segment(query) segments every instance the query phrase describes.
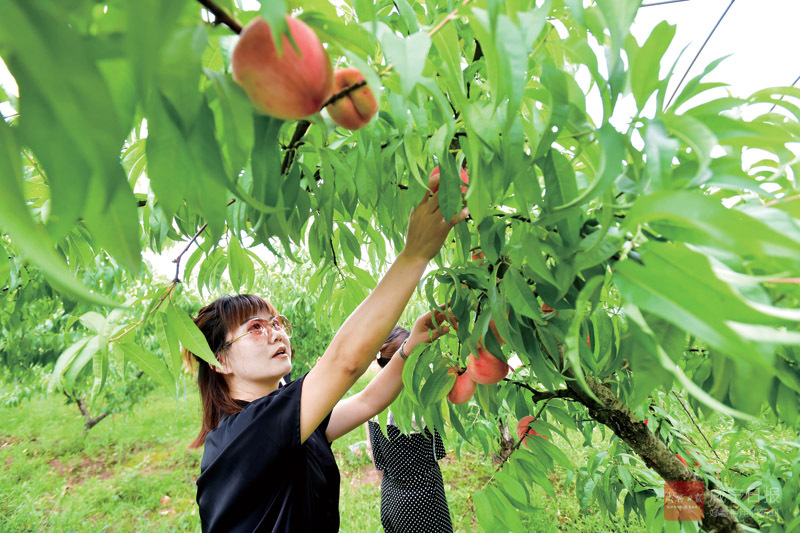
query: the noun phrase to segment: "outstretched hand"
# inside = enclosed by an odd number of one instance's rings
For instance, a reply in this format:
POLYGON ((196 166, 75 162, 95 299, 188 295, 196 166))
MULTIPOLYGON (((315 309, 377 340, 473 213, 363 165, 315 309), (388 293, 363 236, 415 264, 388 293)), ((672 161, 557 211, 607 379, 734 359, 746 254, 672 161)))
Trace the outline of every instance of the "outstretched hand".
POLYGON ((418 317, 411 331, 407 343, 406 352, 410 353, 417 344, 424 342, 430 342, 449 332, 450 328, 443 322, 453 319, 448 317, 448 315, 440 311, 436 311, 432 314, 430 311, 418 317))
POLYGON ((420 257, 428 261, 434 257, 439 251, 451 229, 459 222, 465 219, 468 215, 468 209, 465 207, 448 222, 444 218, 439 206, 438 193, 439 175, 435 174, 429 178, 429 189, 420 203, 413 209, 409 218, 408 233, 403 253, 413 257, 420 257), (433 190, 437 191, 431 194, 433 190))

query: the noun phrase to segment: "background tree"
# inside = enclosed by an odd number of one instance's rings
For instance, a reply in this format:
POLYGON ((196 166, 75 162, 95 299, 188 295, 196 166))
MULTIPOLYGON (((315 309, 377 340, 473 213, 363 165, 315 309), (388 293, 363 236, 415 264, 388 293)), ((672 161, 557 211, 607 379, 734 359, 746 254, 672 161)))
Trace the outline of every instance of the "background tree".
POLYGON ((759 484, 779 495, 770 527, 790 530, 798 523, 798 462, 791 443, 771 443, 772 460, 753 468, 739 453, 736 433, 721 443, 691 443, 698 465, 684 463, 689 446, 675 420, 676 409, 703 418, 719 412, 742 420, 765 415, 796 429, 800 377, 798 287, 800 244, 796 171, 800 90, 789 88, 764 89, 747 98, 732 98, 704 79, 718 61, 670 95, 674 66, 660 64, 675 29, 663 22, 640 44, 629 33, 639 0, 598 0, 590 4, 568 0, 380 2, 269 2, 252 12, 231 1, 25 1, 0 0, 0 54, 19 86, 19 99, 0 94, 14 110, 0 124, 0 221, 10 262, 3 299, 16 298, 21 263, 41 270, 43 291, 96 306, 84 323, 93 331, 60 355, 52 379, 56 387, 91 362, 98 393, 111 356, 133 363, 155 380, 173 387, 179 375, 178 342, 213 362, 214 357, 190 320, 181 285, 186 280, 215 293, 228 278, 235 291, 256 288, 257 244, 290 262, 308 256, 316 269, 305 288, 316 315, 336 324, 361 301, 402 241, 408 213, 426 187, 428 172, 439 166, 441 210, 451 216, 461 207, 459 167, 468 168, 470 222, 460 225, 423 285, 423 297, 433 306, 447 301, 459 322, 458 333, 411 357, 404 376, 407 387, 395 407, 402 426, 412 415, 490 450, 501 433, 495 421, 535 416, 532 429, 544 436, 580 428, 591 445, 592 429, 601 423, 619 437, 612 448, 581 467, 545 438, 516 449, 485 488, 473 495, 479 520, 485 528, 522 529, 518 513, 528 511, 527 485, 549 486, 547 474, 555 463, 572 472, 579 492, 615 513, 618 501, 658 529, 663 522, 663 481, 705 481, 703 529, 717 531, 742 529, 731 508, 751 508, 737 496, 759 484), (303 121, 285 121, 258 114, 230 75, 230 58, 243 24, 261 14, 279 35, 288 11, 315 30, 334 65, 359 68, 378 100, 378 117, 357 132, 335 127, 324 109, 303 121), (524 365, 499 384, 479 385, 473 402, 454 406, 444 400, 455 378, 448 367, 463 365, 480 346, 503 360, 515 353, 524 365), (153 287, 143 268, 142 251, 162 252, 181 242, 174 282, 153 287), (123 292, 76 278, 79 267, 96 271, 106 265, 132 281, 123 292), (754 164, 743 163, 744 151, 760 154, 754 164), (147 344, 148 328, 154 328, 157 344, 147 344))

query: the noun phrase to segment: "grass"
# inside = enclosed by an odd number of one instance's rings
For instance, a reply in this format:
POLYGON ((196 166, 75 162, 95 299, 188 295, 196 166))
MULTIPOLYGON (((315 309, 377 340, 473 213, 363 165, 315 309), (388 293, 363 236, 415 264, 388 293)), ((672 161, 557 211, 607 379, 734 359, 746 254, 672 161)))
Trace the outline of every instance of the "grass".
MULTIPOLYGON (((37 396, 13 408, 0 408, 0 494, 0 531, 14 532, 33 531, 200 531, 194 482, 199 472, 200 452, 186 450, 198 430, 200 406, 195 388, 187 385, 187 393, 176 400, 164 391, 154 391, 130 412, 111 415, 85 435, 82 418, 75 405, 67 405, 62 396, 37 396)), ((380 482, 360 442, 366 438, 363 428, 338 439, 332 446, 341 471, 340 513, 343 532, 380 531, 380 482)), ((580 510, 573 488, 565 487, 559 471, 552 475, 558 499, 556 503, 538 487, 531 487, 532 505, 540 509, 537 514, 523 518, 531 531, 644 531, 643 527, 629 527, 591 509, 580 510)), ((459 459, 449 446, 447 457, 440 462, 455 531, 479 531, 470 495, 487 483, 496 467, 491 459, 464 449, 459 459)), ((578 465, 593 449, 570 450, 578 465)), ((365 386, 366 377, 354 389, 365 386)))

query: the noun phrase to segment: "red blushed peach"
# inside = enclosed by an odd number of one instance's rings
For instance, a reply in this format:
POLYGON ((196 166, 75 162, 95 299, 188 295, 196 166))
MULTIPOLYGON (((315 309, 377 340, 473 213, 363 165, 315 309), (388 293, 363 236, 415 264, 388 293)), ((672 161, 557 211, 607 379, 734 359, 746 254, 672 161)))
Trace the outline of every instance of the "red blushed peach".
POLYGON ((497 383, 503 380, 511 369, 506 363, 494 356, 483 347, 479 347, 477 356, 469 354, 467 364, 467 373, 474 382, 485 385, 497 383))
POLYGON ((459 371, 459 369, 451 368, 448 373, 456 374, 457 376, 452 388, 447 397, 450 402, 454 404, 462 404, 467 402, 475 393, 477 385, 468 375, 465 371, 459 371))
MULTIPOLYGON (((357 130, 368 124, 377 111, 377 103, 371 89, 367 85, 351 92, 327 106, 328 113, 336 124, 350 130, 357 130)), ((364 75, 356 68, 337 69, 334 74, 334 94, 338 93, 353 85, 364 81, 364 75)))
POLYGON ((331 96, 333 89, 333 70, 329 57, 313 30, 300 20, 287 16, 286 20, 289 32, 297 46, 297 51, 286 35, 282 36, 282 50, 278 54, 269 24, 262 17, 256 17, 243 30, 232 55, 233 78, 245 91, 254 107, 260 112, 285 120, 298 120, 319 112, 323 103, 331 96))
POLYGON ((517 436, 519 440, 523 440, 523 445, 528 446, 528 439, 532 436, 537 436, 548 440, 547 438, 529 427, 532 422, 535 421, 535 417, 529 415, 524 417, 520 420, 516 429, 517 436))
MULTIPOLYGON (((439 166, 436 166, 431 173, 429 177, 429 182, 434 181, 430 186, 432 193, 436 193, 439 188, 439 181, 440 171, 439 166)), ((461 186, 461 193, 464 194, 466 193, 468 189, 467 185, 469 184, 469 175, 467 170, 461 167, 460 172, 461 181, 466 185, 461 186)))

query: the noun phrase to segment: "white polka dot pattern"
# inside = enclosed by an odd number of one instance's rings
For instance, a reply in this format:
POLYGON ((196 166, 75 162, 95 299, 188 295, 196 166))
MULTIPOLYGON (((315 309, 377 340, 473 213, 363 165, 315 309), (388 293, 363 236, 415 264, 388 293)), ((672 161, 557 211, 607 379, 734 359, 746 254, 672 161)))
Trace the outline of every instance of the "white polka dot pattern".
POLYGON ((426 428, 424 433, 413 433, 409 435, 402 435, 397 427, 392 425, 387 426, 388 439, 382 432, 378 423, 369 421, 369 430, 376 467, 384 472, 381 488, 381 521, 386 533, 453 533, 452 525, 441 473, 437 460, 445 456, 444 446, 438 431, 433 434, 426 428))

